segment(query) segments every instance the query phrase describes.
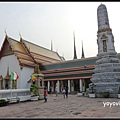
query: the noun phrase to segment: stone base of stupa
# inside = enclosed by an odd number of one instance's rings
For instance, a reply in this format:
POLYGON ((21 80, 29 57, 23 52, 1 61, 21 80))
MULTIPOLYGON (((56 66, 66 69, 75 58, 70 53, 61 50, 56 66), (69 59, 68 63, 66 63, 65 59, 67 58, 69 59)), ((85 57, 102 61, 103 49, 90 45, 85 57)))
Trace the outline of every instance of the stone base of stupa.
POLYGON ((119 82, 115 82, 111 83, 113 82, 109 83, 111 82, 107 83, 108 82, 104 83, 106 82, 102 83, 97 83, 96 86, 96 97, 116 97, 114 98, 118 97, 118 89, 120 85, 120 83, 119 82))
MULTIPOLYGON (((108 58, 106 57, 107 58, 102 58, 96 61, 96 65, 94 70, 94 74, 92 76, 91 80, 96 86, 96 96, 99 97, 104 97, 104 94, 108 94, 109 92, 109 97, 117 97, 117 95, 119 90, 120 82, 120 66, 119 59, 114 56, 113 57, 111 53, 111 55, 112 57, 109 56, 108 58)), ((107 52, 106 54, 110 55, 110 53, 108 54, 107 52)))
POLYGON ((39 99, 42 100, 44 99, 44 86, 40 86, 38 89, 39 95, 39 99))

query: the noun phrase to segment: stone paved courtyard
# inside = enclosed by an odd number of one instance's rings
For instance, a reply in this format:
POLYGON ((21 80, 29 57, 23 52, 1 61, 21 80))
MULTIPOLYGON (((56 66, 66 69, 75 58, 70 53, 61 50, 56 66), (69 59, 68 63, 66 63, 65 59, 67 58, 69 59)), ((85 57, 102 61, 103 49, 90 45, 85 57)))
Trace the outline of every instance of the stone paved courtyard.
POLYGON ((44 100, 32 101, 24 102, 13 104, 7 105, 9 106, 0 107, 0 118, 120 118, 120 105, 114 105, 116 104, 110 106, 110 105, 104 107, 104 106, 103 102, 118 103, 119 103, 120 99, 116 98, 92 98, 81 96, 83 97, 78 97, 77 95, 73 95, 69 94, 68 98, 63 98, 63 96, 62 94, 58 94, 57 98, 54 93, 53 95, 48 95, 48 102, 44 104, 44 100))

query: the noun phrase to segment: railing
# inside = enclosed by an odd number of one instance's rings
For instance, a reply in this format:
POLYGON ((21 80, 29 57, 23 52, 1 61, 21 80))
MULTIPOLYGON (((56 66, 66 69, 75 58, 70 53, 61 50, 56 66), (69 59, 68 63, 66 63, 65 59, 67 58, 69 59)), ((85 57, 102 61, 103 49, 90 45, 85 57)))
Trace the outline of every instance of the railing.
POLYGON ((6 98, 10 104, 11 103, 17 102, 30 100, 31 93, 29 89, 8 89, 6 90, 0 90, 0 98, 6 98))

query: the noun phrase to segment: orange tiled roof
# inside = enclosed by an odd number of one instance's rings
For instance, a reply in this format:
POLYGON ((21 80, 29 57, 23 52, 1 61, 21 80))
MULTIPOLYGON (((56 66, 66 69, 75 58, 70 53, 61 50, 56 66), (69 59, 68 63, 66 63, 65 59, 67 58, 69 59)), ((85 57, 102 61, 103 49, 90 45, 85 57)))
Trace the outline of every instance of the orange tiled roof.
POLYGON ((22 41, 26 47, 27 47, 29 52, 34 59, 37 63, 45 64, 54 63, 62 60, 60 56, 55 52, 50 50, 37 45, 29 42, 25 40, 22 40, 22 41))
POLYGON ((16 39, 11 38, 6 35, 6 36, 1 49, 3 49, 4 44, 6 40, 7 40, 11 48, 12 48, 13 54, 15 54, 15 56, 16 56, 18 60, 20 65, 22 65, 35 66, 37 62, 38 65, 39 64, 46 65, 44 64, 55 63, 61 61, 62 61, 62 60, 58 53, 45 48, 29 42, 20 38, 20 41, 14 40, 16 39))
POLYGON ((14 53, 18 60, 21 65, 24 65, 35 66, 35 64, 33 60, 30 56, 26 51, 22 44, 20 44, 22 43, 9 37, 7 39, 9 42, 14 53))

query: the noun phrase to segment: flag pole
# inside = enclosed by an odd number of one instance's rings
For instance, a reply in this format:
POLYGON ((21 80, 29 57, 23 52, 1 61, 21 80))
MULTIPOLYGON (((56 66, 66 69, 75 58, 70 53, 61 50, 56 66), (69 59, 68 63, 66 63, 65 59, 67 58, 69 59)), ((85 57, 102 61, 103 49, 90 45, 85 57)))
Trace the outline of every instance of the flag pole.
POLYGON ((12 97, 12 77, 11 79, 11 99, 12 97))

